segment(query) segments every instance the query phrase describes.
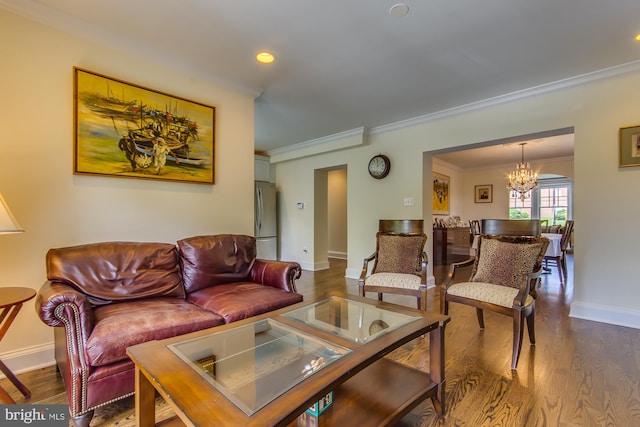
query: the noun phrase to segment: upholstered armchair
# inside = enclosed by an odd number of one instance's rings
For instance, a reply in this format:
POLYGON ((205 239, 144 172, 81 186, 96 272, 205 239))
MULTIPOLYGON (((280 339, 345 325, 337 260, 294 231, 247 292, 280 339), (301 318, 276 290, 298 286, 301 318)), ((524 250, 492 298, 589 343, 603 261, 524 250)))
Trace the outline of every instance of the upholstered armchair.
POLYGON ((376 292, 381 302, 383 293, 417 296, 417 308, 426 311, 427 303, 426 269, 427 257, 424 248, 427 238, 424 233, 403 233, 383 231, 379 231, 376 236, 376 250, 372 255, 364 259, 363 267, 359 281, 359 289, 362 296, 366 296, 366 292, 376 292), (370 264, 374 265, 370 272, 370 264))
POLYGON ((531 280, 536 280, 542 270, 542 264, 549 240, 543 237, 503 236, 480 235, 476 257, 460 263, 452 264, 447 278, 441 287, 441 313, 448 314, 450 302, 468 305, 476 308, 477 317, 480 329, 484 330, 483 310, 487 309, 513 318, 513 329, 512 370, 516 369, 522 345, 524 321, 526 317, 530 344, 535 345, 534 313, 535 309, 535 300, 529 292, 529 284, 531 280), (473 265, 471 276, 467 281, 456 282, 456 274, 461 267, 465 267, 473 265))

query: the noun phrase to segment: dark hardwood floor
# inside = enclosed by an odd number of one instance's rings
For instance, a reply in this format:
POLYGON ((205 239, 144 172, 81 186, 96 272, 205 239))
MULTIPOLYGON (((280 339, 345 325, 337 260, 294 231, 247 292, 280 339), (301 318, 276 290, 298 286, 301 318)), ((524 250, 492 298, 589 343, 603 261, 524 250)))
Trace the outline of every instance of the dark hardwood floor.
MULTIPOLYGON (((489 312, 485 314, 485 329, 482 333, 478 327, 474 309, 451 303, 450 314, 452 321, 447 325, 445 346, 446 364, 446 413, 444 417, 437 417, 430 401, 425 401, 403 419, 401 426, 640 426, 640 331, 632 329, 567 317, 574 287, 571 269, 566 287, 560 285, 556 270, 544 276, 536 306, 536 346, 530 346, 526 335, 517 372, 513 373, 510 368, 512 335, 512 323, 508 317, 489 312)), ((51 367, 17 376, 32 390, 33 396, 27 400, 4 378, 0 383, 18 403, 67 403, 59 376, 51 367)), ((357 295, 357 281, 343 277, 347 262, 333 259, 329 270, 314 272, 304 271, 297 288, 307 299, 333 289, 357 295)), ((97 410, 91 426, 135 426, 133 399, 129 398, 97 410)), ((416 339, 386 356, 423 370, 428 370, 428 340, 416 339)), ((428 310, 439 312, 439 293, 437 288, 429 291, 428 310)), ((415 298, 391 295, 385 301, 416 307, 415 298)), ((158 419, 171 417, 171 409, 158 397, 157 402, 158 419)), ((446 274, 446 266, 435 266, 436 282, 442 281, 446 274)))

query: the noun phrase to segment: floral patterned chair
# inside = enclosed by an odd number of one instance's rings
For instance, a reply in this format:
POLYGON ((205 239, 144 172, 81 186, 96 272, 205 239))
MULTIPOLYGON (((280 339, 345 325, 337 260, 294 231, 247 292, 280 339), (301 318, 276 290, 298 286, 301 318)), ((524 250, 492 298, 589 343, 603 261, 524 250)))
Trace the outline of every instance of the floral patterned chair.
POLYGON ((476 307, 477 316, 480 329, 484 330, 483 310, 487 309, 513 318, 513 331, 512 370, 516 369, 522 344, 524 321, 526 317, 530 344, 535 345, 534 315, 535 309, 535 300, 529 291, 529 283, 541 274, 543 261, 549 240, 543 237, 508 236, 498 235, 480 235, 476 257, 459 263, 452 264, 447 278, 441 288, 441 312, 447 315, 450 301, 476 307), (456 283, 456 272, 462 267, 473 265, 471 277, 466 281, 456 283))
POLYGON ((424 232, 406 233, 391 231, 378 231, 376 237, 376 250, 372 255, 365 259, 359 282, 359 289, 362 296, 366 296, 366 292, 377 292, 381 302, 383 293, 417 296, 417 308, 427 311, 427 295, 426 274, 427 256, 424 249, 427 238, 424 232), (373 267, 369 275, 369 265, 373 260, 373 267))

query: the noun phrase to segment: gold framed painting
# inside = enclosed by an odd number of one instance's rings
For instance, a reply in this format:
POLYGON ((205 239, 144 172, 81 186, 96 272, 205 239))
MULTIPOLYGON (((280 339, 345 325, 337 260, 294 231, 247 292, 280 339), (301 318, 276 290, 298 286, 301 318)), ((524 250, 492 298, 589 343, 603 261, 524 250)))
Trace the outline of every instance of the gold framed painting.
POLYGON ((449 197, 450 179, 448 176, 433 172, 433 191, 432 202, 433 214, 438 215, 449 215, 449 197))
POLYGON ((215 120, 215 108, 210 106, 140 86, 83 69, 74 66, 74 174, 81 174, 214 184, 215 120))
POLYGON ((635 126, 620 128, 619 137, 619 167, 640 166, 640 125, 635 126))
POLYGON ((474 187, 475 199, 474 198, 475 203, 492 203, 493 184, 487 185, 477 185, 474 187))

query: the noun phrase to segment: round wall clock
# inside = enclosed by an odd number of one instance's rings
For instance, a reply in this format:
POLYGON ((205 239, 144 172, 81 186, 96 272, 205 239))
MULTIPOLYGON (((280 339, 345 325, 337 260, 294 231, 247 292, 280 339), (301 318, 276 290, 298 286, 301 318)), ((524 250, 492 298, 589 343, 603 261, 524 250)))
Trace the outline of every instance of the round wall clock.
POLYGON ((381 179, 385 177, 389 174, 390 170, 390 159, 385 155, 380 154, 371 158, 368 165, 368 170, 371 176, 376 179, 381 179))

